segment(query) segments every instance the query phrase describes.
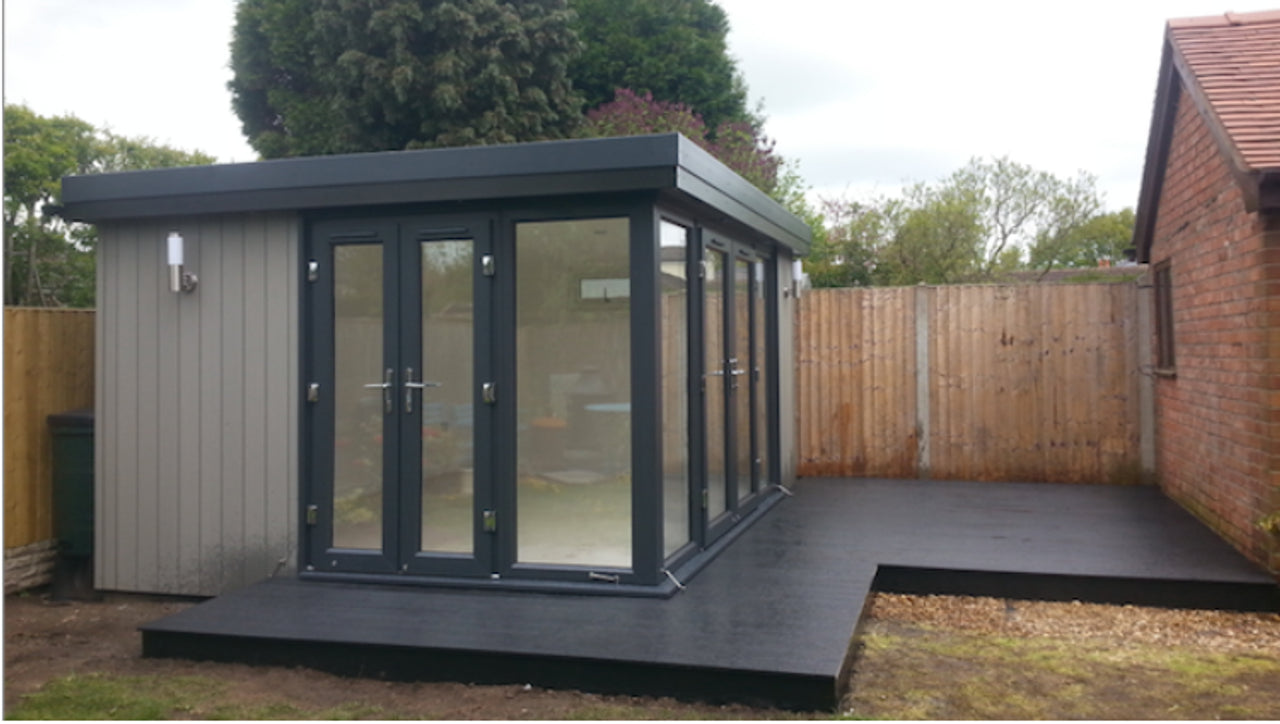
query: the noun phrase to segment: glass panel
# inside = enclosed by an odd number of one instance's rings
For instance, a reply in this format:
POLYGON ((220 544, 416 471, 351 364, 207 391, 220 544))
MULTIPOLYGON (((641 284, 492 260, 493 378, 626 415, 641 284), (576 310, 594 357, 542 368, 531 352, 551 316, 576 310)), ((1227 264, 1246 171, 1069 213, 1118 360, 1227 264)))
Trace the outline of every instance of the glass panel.
POLYGON ((726 265, 725 253, 708 248, 707 252, 704 303, 704 368, 707 375, 705 387, 706 453, 707 460, 708 518, 713 519, 726 510, 725 405, 724 373, 725 369, 724 303, 725 295, 724 281, 726 265))
POLYGON ((751 297, 754 302, 752 312, 755 330, 754 359, 755 370, 751 378, 755 391, 755 468, 759 475, 756 489, 761 490, 773 483, 769 478, 769 413, 768 383, 769 377, 767 335, 765 335, 764 276, 764 262, 754 262, 755 280, 751 297))
POLYGON ((421 392, 422 438, 422 481, 421 550, 430 552, 471 553, 474 545, 473 526, 474 417, 473 402, 473 244, 471 240, 432 241, 421 244, 422 366, 421 379, 426 386, 421 392))
POLYGON ((749 287, 750 277, 750 263, 736 258, 734 266, 734 330, 735 342, 733 354, 735 361, 732 371, 734 375, 732 386, 735 391, 735 467, 738 501, 750 496, 752 483, 751 419, 751 408, 749 376, 745 373, 750 370, 751 336, 749 287))
POLYGON ((770 419, 767 394, 769 369, 767 365, 766 300, 765 263, 758 262, 753 265, 755 278, 753 286, 754 366, 753 381, 755 406, 755 446, 757 463, 756 467, 759 476, 758 489, 762 489, 774 482, 770 480, 769 439, 770 419))
POLYGON ((519 223, 516 228, 517 501, 517 560, 521 562, 601 566, 627 568, 631 566, 631 462, 629 221, 625 218, 519 223))
POLYGON ((382 547, 383 416, 383 390, 364 386, 383 382, 383 292, 382 249, 381 245, 341 245, 334 247, 334 289, 335 419, 333 502, 333 546, 340 548, 377 550, 382 547))
POLYGON ((661 291, 660 322, 662 344, 661 361, 663 424, 663 461, 664 555, 669 556, 690 540, 688 398, 688 289, 687 267, 689 234, 687 228, 663 220, 660 229, 661 259, 660 287, 661 291))

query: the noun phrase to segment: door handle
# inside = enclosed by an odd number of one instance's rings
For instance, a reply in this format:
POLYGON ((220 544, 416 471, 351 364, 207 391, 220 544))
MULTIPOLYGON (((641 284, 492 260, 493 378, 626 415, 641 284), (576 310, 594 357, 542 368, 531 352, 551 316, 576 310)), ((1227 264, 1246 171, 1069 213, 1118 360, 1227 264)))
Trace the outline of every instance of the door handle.
POLYGON ((362 386, 366 389, 381 389, 383 393, 383 399, 384 411, 387 415, 393 412, 393 402, 392 389, 394 386, 394 371, 391 367, 384 370, 384 378, 382 383, 370 383, 362 386))
POLYGON ((412 367, 405 368, 405 377, 404 386, 405 390, 404 409, 406 414, 413 413, 413 391, 444 386, 440 382, 428 381, 413 381, 414 371, 412 367))

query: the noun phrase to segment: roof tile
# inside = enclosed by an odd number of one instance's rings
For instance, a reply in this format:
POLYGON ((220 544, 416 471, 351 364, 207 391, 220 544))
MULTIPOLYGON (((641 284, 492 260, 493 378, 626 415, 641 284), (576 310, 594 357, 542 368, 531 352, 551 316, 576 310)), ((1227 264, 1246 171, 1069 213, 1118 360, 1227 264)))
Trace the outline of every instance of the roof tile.
POLYGON ((1280 169, 1280 10, 1253 13, 1230 13, 1208 17, 1175 19, 1168 21, 1168 35, 1172 45, 1181 56, 1193 77, 1187 80, 1198 85, 1248 170, 1280 169))

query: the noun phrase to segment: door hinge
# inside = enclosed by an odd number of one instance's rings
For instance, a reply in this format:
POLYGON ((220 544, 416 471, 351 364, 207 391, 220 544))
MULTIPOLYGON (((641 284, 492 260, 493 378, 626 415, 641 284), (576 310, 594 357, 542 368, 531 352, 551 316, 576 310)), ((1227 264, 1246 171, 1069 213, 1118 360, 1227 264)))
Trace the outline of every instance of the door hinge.
POLYGON ((484 254, 481 258, 481 266, 483 275, 487 277, 492 277, 496 275, 495 259, 492 254, 484 254))
POLYGON ((312 504, 307 506, 306 511, 306 524, 310 526, 316 525, 318 521, 318 505, 312 504))
POLYGON ((706 279, 708 266, 706 260, 700 260, 698 263, 698 279, 706 279))
POLYGON ((318 280, 319 263, 315 260, 309 260, 307 266, 307 282, 314 282, 318 280))
POLYGON ((703 510, 709 509, 709 490, 704 488, 702 491, 702 498, 701 503, 703 510))
POLYGON ((497 514, 495 510, 487 509, 482 512, 482 528, 485 533, 496 533, 497 529, 497 514))
POLYGON ((496 404, 496 384, 493 382, 486 382, 482 384, 482 401, 487 404, 496 404))
POLYGON ((306 397, 307 402, 311 403, 315 403, 319 401, 320 384, 316 382, 308 383, 306 397))

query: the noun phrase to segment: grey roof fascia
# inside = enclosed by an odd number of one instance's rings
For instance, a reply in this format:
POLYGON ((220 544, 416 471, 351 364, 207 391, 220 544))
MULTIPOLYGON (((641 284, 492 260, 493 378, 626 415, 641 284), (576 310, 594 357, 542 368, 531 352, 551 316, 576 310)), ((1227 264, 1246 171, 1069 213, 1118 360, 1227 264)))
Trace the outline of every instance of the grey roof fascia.
POLYGON ((283 188, 251 189, 96 200, 80 200, 64 205, 64 218, 93 222, 119 219, 282 210, 310 210, 342 207, 441 202, 605 192, 671 187, 673 174, 670 168, 657 168, 578 174, 441 179, 283 188))
POLYGON ((63 179, 62 214, 66 219, 86 222, 199 214, 296 210, 407 203, 422 203, 631 191, 676 189, 802 253, 809 247, 809 227, 686 138, 673 134, 311 157, 67 177, 63 179))
MULTIPOLYGON (((562 174, 577 175, 608 174, 675 166, 675 136, 646 136, 617 139, 602 139, 293 158, 234 164, 222 164, 67 177, 63 181, 63 207, 68 218, 87 221, 135 216, 114 211, 109 202, 151 200, 159 206, 186 197, 206 198, 221 211, 243 210, 235 204, 254 204, 257 210, 327 206, 331 198, 369 187, 384 190, 397 184, 478 183, 506 178, 505 191, 510 193, 522 178, 531 193, 540 193, 544 183, 562 174), (94 204, 95 214, 84 213, 89 204, 94 204), (267 200, 253 199, 258 194, 267 195, 267 200)), ((447 193, 423 200, 451 200, 455 194, 447 193)))
POLYGON ((812 232, 808 225, 759 189, 734 172, 709 153, 685 137, 679 136, 679 159, 676 184, 677 188, 734 219, 780 242, 802 256, 808 253, 812 239, 812 232))

